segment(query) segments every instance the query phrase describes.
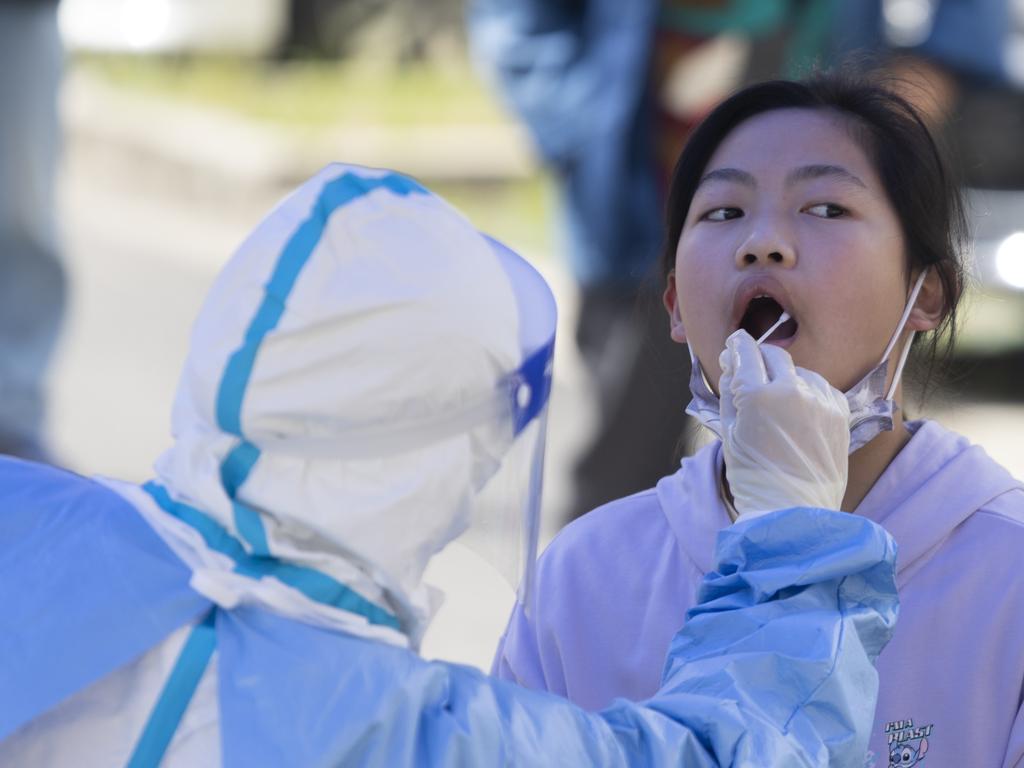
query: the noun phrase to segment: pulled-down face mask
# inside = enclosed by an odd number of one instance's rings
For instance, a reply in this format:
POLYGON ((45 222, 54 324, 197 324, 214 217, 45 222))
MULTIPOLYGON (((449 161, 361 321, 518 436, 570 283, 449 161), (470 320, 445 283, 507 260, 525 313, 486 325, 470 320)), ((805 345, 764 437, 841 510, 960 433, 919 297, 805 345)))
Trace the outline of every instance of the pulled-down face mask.
MULTIPOLYGON (((889 363, 893 351, 905 327, 928 272, 927 267, 919 275, 912 289, 900 320, 878 364, 850 389, 844 393, 849 405, 850 415, 850 454, 865 445, 882 432, 892 430, 894 413, 900 407, 892 400, 899 383, 916 332, 911 332, 900 353, 892 383, 886 391, 889 363)), ((685 411, 721 439, 720 401, 712 390, 691 347, 690 354, 692 363, 690 381, 691 401, 685 411)), ((762 336, 759 343, 769 336, 772 328, 762 336)))

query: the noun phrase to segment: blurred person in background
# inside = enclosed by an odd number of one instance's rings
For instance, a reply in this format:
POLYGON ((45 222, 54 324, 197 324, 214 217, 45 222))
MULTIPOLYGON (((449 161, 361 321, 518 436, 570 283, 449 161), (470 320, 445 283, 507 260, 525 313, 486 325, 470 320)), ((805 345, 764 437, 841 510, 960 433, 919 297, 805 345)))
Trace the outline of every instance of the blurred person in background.
POLYGON ((690 372, 687 356, 661 334, 660 286, 655 273, 668 180, 677 155, 694 124, 751 68, 760 76, 779 66, 789 72, 820 55, 827 42, 830 5, 826 0, 711 0, 587 0, 471 0, 469 20, 470 35, 476 58, 494 78, 515 113, 525 122, 544 162, 552 170, 560 191, 568 261, 581 298, 574 337, 596 392, 598 414, 596 431, 576 463, 569 520, 613 500, 648 488, 674 467, 686 447, 684 403, 680 397, 690 372), (740 67, 733 81, 704 61, 710 48, 726 34, 735 39, 765 38, 762 55, 740 67))
POLYGON ((58 253, 54 193, 59 137, 57 99, 62 67, 62 52, 57 25, 57 0, 0 0, 0 209, 0 452, 35 459, 47 458, 43 436, 45 408, 44 376, 58 336, 65 305, 65 277, 58 253))
MULTIPOLYGON (((878 684, 872 663, 892 632, 896 615, 893 541, 875 523, 812 505, 819 497, 796 491, 757 497, 770 466, 748 466, 750 509, 719 541, 715 561, 687 627, 670 649, 662 690, 644 705, 622 701, 597 714, 456 665, 423 662, 414 652, 438 600, 420 580, 429 558, 482 516, 510 514, 525 543, 523 594, 531 588, 555 319, 553 297, 537 272, 414 181, 391 172, 335 164, 297 189, 259 224, 220 274, 196 322, 173 413, 174 445, 156 462, 156 479, 143 485, 83 477, 25 461, 0 459, 0 763, 13 766, 418 765, 859 766, 878 684)), ((757 416, 775 437, 819 429, 821 455, 797 457, 827 474, 845 464, 848 410, 843 399, 816 385, 810 398, 782 398, 757 416)), ((739 424, 750 418, 743 395, 764 385, 762 353, 748 336, 723 358, 738 397, 728 402, 739 424)))
POLYGON ((900 86, 901 95, 910 100, 935 129, 942 129, 957 103, 961 89, 1007 82, 1006 45, 1009 17, 1008 0, 868 0, 861 2, 840 4, 835 11, 833 44, 839 57, 867 52, 881 57, 900 86))

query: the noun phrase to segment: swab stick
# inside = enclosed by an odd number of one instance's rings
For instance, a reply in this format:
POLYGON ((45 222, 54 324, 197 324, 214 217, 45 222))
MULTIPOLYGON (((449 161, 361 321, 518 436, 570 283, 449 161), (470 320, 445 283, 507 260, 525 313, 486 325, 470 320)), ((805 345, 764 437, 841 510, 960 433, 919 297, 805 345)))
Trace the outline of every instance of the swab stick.
POLYGON ((773 332, 790 318, 790 315, 784 311, 780 316, 776 323, 769 328, 756 342, 757 345, 761 345, 773 332))

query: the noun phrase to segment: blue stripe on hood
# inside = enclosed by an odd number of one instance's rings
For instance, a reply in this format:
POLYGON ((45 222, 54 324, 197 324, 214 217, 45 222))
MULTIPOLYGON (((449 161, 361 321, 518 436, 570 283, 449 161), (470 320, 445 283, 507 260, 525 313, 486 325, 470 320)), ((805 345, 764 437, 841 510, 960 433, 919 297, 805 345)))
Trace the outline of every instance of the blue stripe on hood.
MULTIPOLYGON (((405 196, 413 193, 430 194, 425 188, 407 177, 392 173, 379 177, 363 177, 351 172, 347 172, 324 185, 308 216, 300 225, 285 245, 264 290, 264 297, 246 331, 241 346, 232 353, 227 362, 219 387, 215 405, 217 424, 224 432, 242 437, 241 413, 245 394, 259 349, 265 337, 276 328, 287 306, 287 301, 300 273, 320 241, 330 216, 340 208, 380 188, 405 196)), ((236 529, 256 554, 268 554, 266 535, 258 513, 235 500, 237 491, 245 481, 259 457, 259 448, 244 440, 227 455, 221 467, 222 484, 233 505, 236 529)))
POLYGON ((413 193, 429 194, 427 190, 411 179, 397 174, 391 174, 377 178, 366 178, 348 172, 324 186, 308 217, 299 227, 286 244, 264 289, 264 297, 244 336, 243 344, 229 357, 217 394, 216 413, 218 426, 227 433, 242 436, 241 413, 244 396, 259 348, 267 334, 277 326, 286 307, 288 298, 300 273, 320 240, 329 218, 336 210, 382 187, 403 196, 413 193))

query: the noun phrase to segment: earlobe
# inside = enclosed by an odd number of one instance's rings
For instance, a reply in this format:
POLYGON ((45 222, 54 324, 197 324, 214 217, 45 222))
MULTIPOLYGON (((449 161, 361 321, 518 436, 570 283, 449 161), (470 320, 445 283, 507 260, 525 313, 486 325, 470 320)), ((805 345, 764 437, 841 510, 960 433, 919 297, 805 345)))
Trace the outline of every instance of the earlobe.
POLYGON ((940 324, 943 318, 945 304, 944 287, 937 268, 930 268, 925 278, 916 302, 908 318, 907 327, 916 331, 923 332, 933 330, 940 324))
POLYGON ((681 318, 679 308, 678 295, 676 290, 674 270, 668 273, 666 288, 663 294, 663 303, 669 315, 670 327, 670 338, 677 343, 687 343, 686 333, 681 318))

